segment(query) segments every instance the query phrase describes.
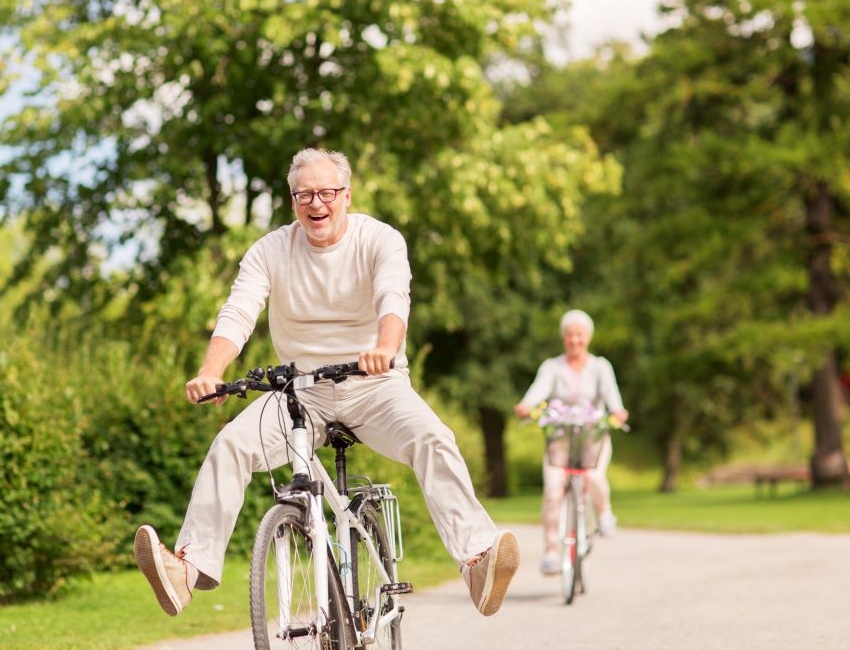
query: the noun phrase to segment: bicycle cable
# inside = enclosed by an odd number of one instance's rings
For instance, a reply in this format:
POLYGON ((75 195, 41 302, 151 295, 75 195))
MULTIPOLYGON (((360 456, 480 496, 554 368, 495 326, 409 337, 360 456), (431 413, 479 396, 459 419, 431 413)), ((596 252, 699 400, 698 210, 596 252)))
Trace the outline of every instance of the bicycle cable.
MULTIPOLYGON (((293 456, 297 451, 290 442, 291 432, 287 419, 283 412, 282 401, 285 396, 288 400, 287 391, 296 378, 292 376, 282 388, 269 395, 262 409, 260 416, 258 431, 263 456, 273 491, 275 487, 274 473, 266 452, 266 447, 263 435, 262 422, 266 407, 271 400, 275 400, 277 404, 278 424, 287 449, 287 464, 291 465, 293 456)), ((305 459, 298 454, 305 463, 309 472, 310 462, 314 459, 316 438, 315 427, 312 415, 306 407, 298 400, 299 405, 305 418, 305 430, 308 421, 311 434, 311 449, 309 459, 305 459)))

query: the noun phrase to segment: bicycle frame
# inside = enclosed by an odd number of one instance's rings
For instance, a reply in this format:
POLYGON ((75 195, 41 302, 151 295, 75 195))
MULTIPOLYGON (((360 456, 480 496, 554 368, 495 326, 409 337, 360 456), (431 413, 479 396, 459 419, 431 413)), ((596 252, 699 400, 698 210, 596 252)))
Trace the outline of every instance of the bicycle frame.
POLYGON ((302 637, 338 640, 341 648, 370 646, 400 648, 397 626, 404 610, 397 597, 412 590, 409 582, 396 582, 396 565, 403 555, 399 505, 388 485, 370 483, 348 489, 345 465, 345 450, 358 440, 342 422, 326 423, 327 442, 337 450, 335 481, 314 452, 315 439, 307 434, 307 414, 295 391, 310 387, 320 380, 342 381, 353 375, 365 375, 357 362, 324 366, 304 374, 293 365, 253 369, 247 373, 247 378, 216 386, 216 392, 197 398, 199 402, 229 394, 245 398, 248 391, 275 392, 284 396, 291 426, 286 438, 293 477, 287 485, 278 485, 268 470, 276 504, 266 512, 257 535, 251 573, 251 605, 252 627, 257 647, 269 648, 264 577, 273 574, 277 587, 276 637, 290 642, 302 637), (309 601, 306 620, 299 604, 309 601), (329 532, 328 519, 334 524, 334 536, 329 532), (390 646, 382 645, 380 636, 385 636, 390 646), (326 518, 325 505, 332 514, 326 518))
POLYGON ((585 555, 588 550, 588 545, 590 531, 587 530, 587 508, 591 506, 587 499, 589 495, 587 478, 588 470, 584 469, 572 469, 566 468, 566 472, 568 476, 568 480, 578 496, 577 510, 578 514, 578 522, 576 530, 577 541, 578 545, 576 549, 580 555, 585 555))
POLYGON ((587 529, 587 508, 591 506, 588 502, 588 496, 587 469, 564 468, 569 487, 574 491, 577 496, 576 504, 577 514, 576 539, 567 542, 575 545, 574 551, 579 557, 583 557, 588 553, 590 545, 590 533, 587 529))
MULTIPOLYGON (((327 471, 310 446, 306 426, 293 426, 290 435, 292 453, 293 485, 297 485, 302 489, 286 489, 277 495, 280 501, 308 501, 309 527, 313 549, 336 548, 342 569, 351 561, 351 530, 358 530, 368 551, 371 562, 376 569, 384 585, 396 583, 396 577, 389 575, 369 534, 350 508, 352 501, 346 493, 340 492, 327 471), (335 537, 332 542, 322 504, 327 504, 333 515, 335 537), (299 476, 307 477, 306 481, 295 478, 299 476)), ((328 578, 328 553, 314 551, 312 555, 316 596, 319 608, 326 616, 329 609, 328 578)), ((392 609, 378 617, 373 618, 366 630, 355 629, 359 644, 369 644, 375 639, 378 629, 389 624, 402 614, 398 599, 394 599, 392 609)), ((396 551, 401 547, 397 515, 390 509, 384 509, 387 521, 394 562, 401 558, 396 551)), ((349 610, 355 610, 353 576, 350 570, 341 572, 349 610)), ((283 558, 278 558, 278 584, 288 584, 289 568, 283 558)), ((292 601, 285 595, 280 600, 279 621, 284 622, 291 620, 288 608, 292 601)), ((381 486, 372 486, 382 505, 391 500, 381 486)), ((382 587, 377 587, 373 595, 375 610, 379 608, 382 587)), ((320 618, 317 633, 321 633, 327 620, 320 618)), ((285 636, 286 630, 279 630, 280 634, 285 636)))

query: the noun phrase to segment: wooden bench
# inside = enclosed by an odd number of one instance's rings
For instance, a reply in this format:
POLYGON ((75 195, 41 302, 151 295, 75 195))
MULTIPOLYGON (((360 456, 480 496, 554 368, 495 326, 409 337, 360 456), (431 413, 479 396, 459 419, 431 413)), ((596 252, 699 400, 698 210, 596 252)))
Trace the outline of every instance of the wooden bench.
POLYGON ((776 496, 779 483, 788 482, 796 483, 801 489, 810 482, 810 469, 804 465, 753 465, 732 465, 715 468, 699 479, 698 484, 705 487, 713 485, 744 484, 754 484, 757 496, 767 495, 776 496))
POLYGON ((809 484, 811 478, 810 469, 806 466, 790 466, 762 467, 758 469, 754 478, 755 487, 757 495, 761 495, 767 492, 772 496, 776 496, 778 484, 782 482, 791 482, 796 483, 799 490, 809 484))

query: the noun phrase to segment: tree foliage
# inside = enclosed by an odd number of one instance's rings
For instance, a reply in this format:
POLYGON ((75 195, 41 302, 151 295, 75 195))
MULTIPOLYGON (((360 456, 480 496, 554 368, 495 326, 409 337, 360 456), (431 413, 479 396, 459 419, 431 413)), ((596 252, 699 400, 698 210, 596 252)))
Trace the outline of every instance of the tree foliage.
MULTIPOLYGON (((471 367, 465 382, 471 412, 496 405, 501 423, 494 434, 499 448, 505 416, 521 380, 511 366, 528 362, 516 355, 493 371, 492 355, 478 343, 493 337, 468 308, 486 298, 485 312, 496 313, 541 289, 541 268, 568 269, 570 248, 580 231, 579 208, 586 193, 616 190, 619 171, 579 128, 558 139, 542 119, 522 126, 499 127, 500 104, 485 75, 488 64, 539 49, 536 23, 546 20, 555 6, 541 0, 381 2, 327 0, 302 2, 247 0, 240 3, 214 2, 39 3, 38 8, 18 7, 15 26, 28 61, 41 72, 33 100, 40 102, 7 120, 1 139, 18 153, 1 168, 14 182, 2 194, 6 217, 22 220, 33 241, 30 254, 17 265, 13 282, 22 280, 36 260, 50 260, 40 276, 43 297, 57 309, 69 300, 81 303, 83 312, 93 313, 118 300, 135 324, 166 306, 153 304, 164 293, 175 299, 173 287, 206 277, 195 266, 200 250, 212 250, 215 263, 230 260, 228 251, 215 252, 220 236, 248 225, 275 226, 289 219, 285 176, 292 154, 303 146, 318 145, 347 152, 354 170, 354 208, 370 212, 403 230, 412 253, 417 319, 411 332, 412 349, 434 349, 437 337, 466 341, 452 360, 443 351, 432 358, 430 378, 447 376, 460 360, 471 367), (127 270, 120 293, 102 288, 102 262, 129 257, 139 262, 127 270), (487 393, 472 388, 481 377, 489 377, 487 393)), ((497 344, 504 351, 526 332, 527 321, 520 319, 497 344)), ((208 304, 182 299, 184 307, 208 304)))
POLYGON ((50 252, 59 258, 44 277, 45 285, 83 296, 98 279, 97 264, 123 245, 143 263, 133 276, 141 296, 157 294, 174 261, 195 251, 203 238, 260 218, 278 224, 288 220, 288 192, 285 176, 292 154, 303 146, 321 144, 348 152, 361 179, 372 181, 365 195, 414 177, 422 162, 486 132, 497 109, 481 70, 491 53, 515 51, 522 37, 533 34, 532 21, 543 15, 544 5, 533 0, 507 0, 497 3, 324 1, 166 2, 46 2, 19 6, 13 20, 26 62, 40 74, 27 109, 7 120, 2 139, 17 155, 3 166, 4 177, 20 182, 18 192, 7 184, 3 193, 7 217, 23 218, 34 240, 30 257, 18 266, 19 278, 33 260, 50 252))
POLYGON ((736 424, 786 412, 789 376, 812 386, 816 438, 813 470, 824 482, 843 480, 846 470, 841 443, 835 353, 846 353, 848 199, 846 173, 850 131, 847 126, 850 29, 846 12, 834 3, 755 2, 686 0, 666 3, 678 22, 654 40, 647 56, 638 60, 617 57, 605 64, 598 60, 558 72, 586 90, 599 89, 594 107, 577 106, 570 95, 559 108, 562 121, 584 119, 603 151, 616 153, 625 170, 622 199, 594 201, 588 209, 589 246, 576 255, 577 276, 586 282, 574 294, 622 333, 618 355, 634 389, 630 396, 641 429, 652 433, 662 454, 697 459, 713 449, 723 451, 730 444, 728 433, 736 424), (816 459, 829 456, 827 468, 816 459))

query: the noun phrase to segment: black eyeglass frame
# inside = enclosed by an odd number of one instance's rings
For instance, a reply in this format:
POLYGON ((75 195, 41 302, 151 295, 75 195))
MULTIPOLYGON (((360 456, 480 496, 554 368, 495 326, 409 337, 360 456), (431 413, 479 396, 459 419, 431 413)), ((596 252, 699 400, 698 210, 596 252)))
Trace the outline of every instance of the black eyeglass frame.
POLYGON ((319 200, 323 203, 328 204, 334 202, 340 192, 349 188, 346 186, 338 188, 326 188, 314 191, 304 191, 292 192, 291 195, 296 204, 299 205, 304 206, 312 204, 314 197, 318 196, 319 200), (333 196, 327 199, 322 198, 321 193, 333 192, 333 196), (299 198, 299 196, 304 197, 309 196, 309 199, 305 201, 299 198))

